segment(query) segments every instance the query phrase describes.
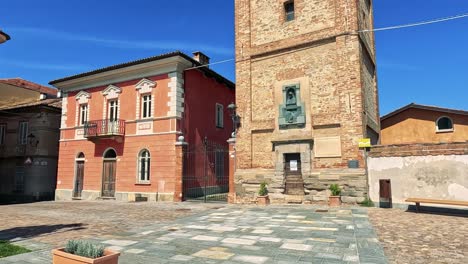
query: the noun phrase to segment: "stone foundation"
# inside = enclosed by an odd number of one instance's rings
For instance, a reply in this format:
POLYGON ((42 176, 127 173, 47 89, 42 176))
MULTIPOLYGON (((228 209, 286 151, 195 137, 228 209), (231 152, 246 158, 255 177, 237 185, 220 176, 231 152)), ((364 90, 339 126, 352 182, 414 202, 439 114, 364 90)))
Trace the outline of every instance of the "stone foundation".
MULTIPOLYGON (((115 200, 120 201, 126 201, 130 202, 141 201, 147 200, 145 201, 159 202, 157 201, 166 202, 172 202, 174 198, 174 193, 145 193, 123 192, 115 192, 115 200)), ((73 200, 72 196, 73 190, 67 189, 57 189, 55 193, 55 201, 73 200)), ((100 199, 101 195, 100 196, 100 191, 83 190, 82 193, 81 200, 96 200, 100 199)))
POLYGON ((307 168, 302 167, 302 175, 304 182, 304 188, 305 194, 303 197, 299 196, 290 196, 284 194, 284 175, 278 173, 277 169, 238 169, 235 173, 236 203, 254 203, 259 189, 260 183, 264 181, 268 184, 269 195, 272 203, 295 203, 299 202, 304 203, 308 203, 322 201, 327 201, 330 194, 328 188, 332 184, 337 183, 342 189, 341 199, 345 203, 352 204, 362 202, 365 198, 367 194, 366 178, 364 169, 318 169, 310 171, 306 174, 307 168))

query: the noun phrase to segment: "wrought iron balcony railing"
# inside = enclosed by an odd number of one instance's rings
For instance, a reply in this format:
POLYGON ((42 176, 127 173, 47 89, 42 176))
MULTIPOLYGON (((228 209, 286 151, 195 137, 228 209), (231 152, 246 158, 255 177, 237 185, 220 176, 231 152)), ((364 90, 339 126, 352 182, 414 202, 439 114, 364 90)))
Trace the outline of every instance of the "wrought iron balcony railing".
POLYGON ((90 121, 85 124, 84 129, 84 137, 89 138, 102 137, 119 136, 123 136, 125 133, 125 121, 120 119, 114 120, 105 119, 101 120, 90 121))

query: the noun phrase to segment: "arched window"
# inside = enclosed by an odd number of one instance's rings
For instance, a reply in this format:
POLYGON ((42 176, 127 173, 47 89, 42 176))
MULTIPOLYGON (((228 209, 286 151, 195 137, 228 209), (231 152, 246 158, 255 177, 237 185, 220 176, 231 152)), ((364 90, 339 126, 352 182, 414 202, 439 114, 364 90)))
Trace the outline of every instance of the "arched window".
POLYGON ((78 154, 76 158, 77 159, 84 159, 85 157, 84 153, 82 152, 78 153, 78 154))
POLYGON ((149 182, 150 180, 150 153, 148 150, 144 149, 139 153, 138 160, 138 181, 141 182, 149 182))
POLYGON ((453 120, 448 117, 440 117, 436 122, 436 131, 441 132, 449 131, 453 131, 453 120))
POLYGON ((114 159, 118 156, 117 155, 114 149, 110 148, 109 149, 105 151, 104 156, 105 159, 114 159))

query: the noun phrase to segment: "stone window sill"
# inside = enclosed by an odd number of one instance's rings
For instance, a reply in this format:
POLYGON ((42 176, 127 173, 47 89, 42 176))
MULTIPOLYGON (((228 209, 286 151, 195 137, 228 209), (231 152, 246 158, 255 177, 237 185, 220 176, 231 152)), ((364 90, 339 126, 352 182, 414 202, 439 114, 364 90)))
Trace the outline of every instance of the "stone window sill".
POLYGON ((454 129, 445 129, 441 130, 436 130, 436 133, 449 133, 454 132, 454 129))

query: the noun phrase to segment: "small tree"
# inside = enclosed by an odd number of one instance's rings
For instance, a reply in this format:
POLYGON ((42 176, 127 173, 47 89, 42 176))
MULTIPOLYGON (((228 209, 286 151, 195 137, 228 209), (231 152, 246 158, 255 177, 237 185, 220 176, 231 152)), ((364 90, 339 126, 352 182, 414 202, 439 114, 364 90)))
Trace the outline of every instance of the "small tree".
POLYGON ((267 185, 266 182, 262 182, 260 185, 260 188, 258 194, 260 196, 264 196, 268 195, 268 190, 266 186, 267 185))
POLYGON ((341 193, 341 189, 338 184, 331 184, 329 187, 330 192, 331 190, 332 196, 339 196, 341 193))

